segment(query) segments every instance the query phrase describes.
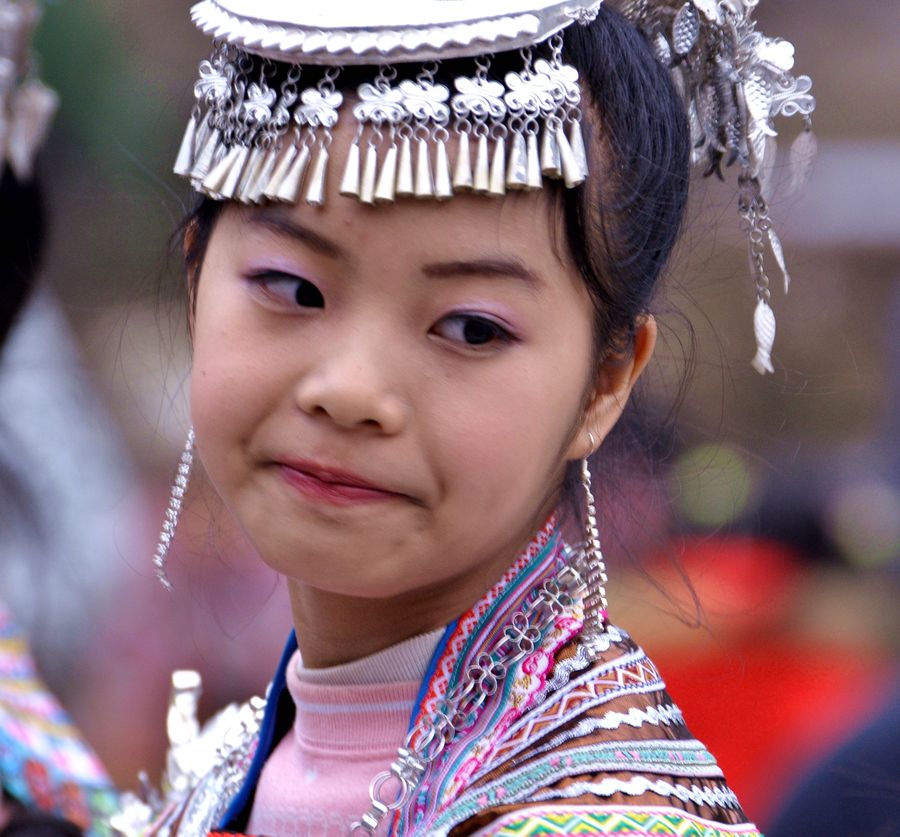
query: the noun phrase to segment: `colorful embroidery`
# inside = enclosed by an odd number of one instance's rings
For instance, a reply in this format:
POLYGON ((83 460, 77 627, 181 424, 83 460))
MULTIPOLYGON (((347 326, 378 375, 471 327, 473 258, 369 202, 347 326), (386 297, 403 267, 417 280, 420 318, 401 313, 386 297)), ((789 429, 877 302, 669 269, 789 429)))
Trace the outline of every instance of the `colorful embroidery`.
POLYGON ((546 835, 592 835, 596 837, 623 835, 630 837, 750 837, 763 837, 753 825, 724 825, 668 808, 603 808, 574 806, 570 807, 546 807, 542 806, 508 814, 476 833, 475 837, 542 837, 546 835))
MULTIPOLYGON (((481 708, 479 717, 448 743, 441 756, 429 766, 411 805, 394 816, 391 835, 447 834, 454 826, 492 808, 521 804, 533 806, 508 814, 478 833, 486 836, 560 834, 692 837, 761 837, 753 825, 726 826, 662 805, 566 805, 559 801, 591 795, 605 799, 617 794, 668 798, 673 802, 740 811, 735 796, 725 783, 712 755, 696 740, 684 736, 647 740, 628 738, 630 731, 650 724, 659 728, 684 725, 679 708, 664 701, 664 684, 656 668, 625 632, 610 626, 588 653, 580 649, 557 664, 557 654, 576 640, 583 626, 582 602, 562 602, 553 623, 544 622, 519 660, 513 663, 481 708), (629 697, 636 698, 604 712, 605 703, 629 697)), ((495 587, 455 625, 429 679, 416 718, 439 707, 441 699, 483 650, 510 628, 512 617, 572 557, 551 520, 495 587)), ((171 816, 183 818, 177 832, 192 836, 203 831, 190 827, 188 812, 176 807, 171 816)), ((211 833, 211 837, 224 837, 225 831, 211 833)))
MULTIPOLYGON (((529 758, 553 750, 570 741, 603 731, 613 731, 625 726, 639 728, 646 724, 658 726, 684 726, 683 715, 677 706, 670 704, 660 706, 632 707, 626 713, 610 711, 599 717, 589 717, 580 721, 572 728, 548 740, 545 744, 529 750, 523 758, 529 758)), ((519 759, 512 759, 515 764, 519 759)))
MULTIPOLYGON (((542 797, 536 792, 564 778, 592 773, 643 772, 675 776, 721 778, 722 774, 713 757, 698 741, 653 741, 607 742, 550 754, 481 787, 472 788, 453 805, 452 811, 438 819, 437 826, 446 829, 475 815, 479 811, 501 805, 509 805, 542 797)), ((627 793, 629 782, 620 782, 621 789, 627 793)))
MULTIPOLYGON (((538 649, 509 670, 499 692, 464 737, 449 748, 444 759, 434 765, 409 811, 398 815, 395 821, 395 833, 402 834, 419 827, 463 790, 469 778, 489 755, 494 745, 511 723, 518 719, 545 685, 546 676, 552 671, 555 651, 576 634, 582 627, 580 605, 557 620, 553 628, 541 636, 538 649)), ((428 713, 429 700, 451 688, 482 648, 489 647, 507 627, 512 616, 539 585, 556 573, 562 564, 564 544, 559 533, 555 531, 556 519, 552 516, 504 577, 459 623, 442 654, 428 688, 417 718, 428 713)))
POLYGON ((0 786, 24 804, 63 816, 95 834, 110 833, 100 828, 99 819, 114 809, 116 797, 111 784, 95 755, 84 745, 66 713, 38 677, 24 638, 5 609, 0 605, 0 786))
POLYGON ((624 781, 614 777, 605 778, 599 781, 588 781, 576 782, 563 788, 552 788, 532 796, 532 800, 538 802, 552 799, 575 798, 587 795, 607 797, 620 793, 632 796, 639 796, 648 793, 677 798, 683 802, 722 808, 739 808, 739 803, 733 791, 726 787, 713 787, 694 785, 688 787, 673 784, 663 779, 653 779, 643 776, 636 776, 624 781))
POLYGON ((549 698, 511 727, 505 740, 496 749, 491 768, 495 768, 512 756, 516 755, 544 735, 562 726, 589 709, 622 695, 652 692, 663 689, 664 685, 657 669, 640 649, 629 654, 588 671, 549 698))
MULTIPOLYGON (((472 646, 472 640, 477 637, 482 640, 479 646, 487 645, 490 637, 483 632, 483 623, 489 619, 495 608, 512 589, 523 595, 531 590, 534 584, 525 587, 522 576, 541 576, 546 574, 546 565, 556 563, 558 557, 555 550, 546 550, 553 540, 559 545, 560 537, 556 530, 557 520, 554 514, 537 533, 529 545, 502 577, 468 613, 459 620, 457 627, 447 643, 420 708, 420 714, 430 715, 434 713, 439 702, 458 678, 464 660, 469 656, 464 650, 472 646), (534 560, 541 556, 546 559, 538 562, 534 560), (528 566, 536 562, 535 568, 528 566)), ((504 616, 508 608, 503 609, 504 616)))

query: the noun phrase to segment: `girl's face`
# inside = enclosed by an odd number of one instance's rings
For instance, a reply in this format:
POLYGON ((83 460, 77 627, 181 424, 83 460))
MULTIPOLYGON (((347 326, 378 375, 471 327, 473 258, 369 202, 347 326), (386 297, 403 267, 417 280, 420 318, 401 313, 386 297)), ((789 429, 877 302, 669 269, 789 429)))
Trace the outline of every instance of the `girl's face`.
POLYGON ((302 206, 226 207, 213 230, 199 280, 194 323, 193 414, 200 455, 214 485, 246 530, 265 562, 288 578, 293 589, 344 597, 430 603, 431 611, 446 610, 444 621, 465 609, 495 580, 554 508, 566 463, 588 453, 588 429, 599 441, 616 420, 640 363, 626 360, 598 378, 593 368, 591 303, 574 267, 560 259, 545 197, 520 193, 501 200, 460 196, 445 204, 407 200, 373 209, 331 193, 323 210, 302 206))

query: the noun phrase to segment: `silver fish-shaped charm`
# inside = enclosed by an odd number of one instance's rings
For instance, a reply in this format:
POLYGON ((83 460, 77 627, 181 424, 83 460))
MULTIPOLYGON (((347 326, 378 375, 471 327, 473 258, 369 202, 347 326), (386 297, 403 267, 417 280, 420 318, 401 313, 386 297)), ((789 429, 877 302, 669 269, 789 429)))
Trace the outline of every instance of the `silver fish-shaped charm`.
POLYGON ((757 350, 751 364, 756 371, 763 375, 767 373, 774 373, 771 357, 776 331, 776 324, 774 312, 765 299, 760 299, 754 312, 754 328, 757 350))

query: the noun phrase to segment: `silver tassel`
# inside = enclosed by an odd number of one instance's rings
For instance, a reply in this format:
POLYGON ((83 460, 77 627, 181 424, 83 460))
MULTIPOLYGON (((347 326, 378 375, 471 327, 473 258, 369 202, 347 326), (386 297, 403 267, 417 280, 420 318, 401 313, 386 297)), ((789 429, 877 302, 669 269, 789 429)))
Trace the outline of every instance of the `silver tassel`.
POLYGON ((428 141, 420 138, 417 142, 416 177, 415 180, 415 196, 422 199, 434 197, 434 185, 429 156, 428 141))
POLYGON ((374 195, 374 200, 379 203, 393 202, 395 198, 398 158, 398 148, 396 143, 392 143, 387 150, 378 179, 374 195))
POLYGON ((415 194, 413 172, 411 142, 409 137, 403 137, 401 140, 398 169, 395 194, 399 197, 411 196, 415 194))
POLYGON ((457 157, 454 171, 453 184, 454 189, 458 191, 470 191, 473 187, 473 179, 469 138, 468 134, 464 132, 457 133, 458 140, 457 157))
POLYGON ((364 168, 359 196, 361 202, 370 205, 374 203, 374 195, 376 182, 377 168, 377 146, 370 143, 367 147, 364 168))
POLYGON ((281 155, 277 162, 268 182, 263 189, 263 196, 274 200, 278 199, 278 191, 293 163, 299 154, 300 148, 293 143, 280 152, 281 155))
POLYGON ((451 181, 449 160, 445 142, 439 138, 436 142, 434 194, 436 199, 441 200, 446 200, 452 198, 453 194, 453 186, 451 181))
POLYGON ((303 145, 293 159, 274 196, 276 200, 294 204, 298 201, 301 187, 311 154, 309 145, 303 145))
POLYGON ((528 187, 528 159, 525 135, 520 132, 514 132, 507 166, 506 185, 509 189, 520 190, 528 187))
POLYGON ((324 204, 326 188, 326 183, 329 154, 328 149, 325 145, 321 145, 319 149, 312 169, 309 183, 307 188, 305 197, 306 203, 312 206, 320 206, 324 204))
POLYGON ((192 172, 199 155, 209 139, 213 131, 208 119, 202 119, 198 125, 196 131, 193 148, 193 163, 191 167, 192 172))
POLYGON ((493 196, 503 196, 506 192, 506 164, 505 139, 499 136, 495 142, 495 146, 490 173, 489 194, 493 196))
POLYGON ((487 135, 483 135, 479 137, 476 155, 476 162, 474 174, 474 192, 483 194, 487 192, 490 184, 489 171, 489 162, 488 139, 487 135))
POLYGON ((228 199, 237 197, 237 189, 247 165, 252 150, 246 146, 235 146, 239 151, 230 170, 223 186, 220 192, 223 198, 228 199))
POLYGON ((570 123, 569 134, 569 143, 582 175, 582 179, 586 179, 589 173, 589 168, 586 149, 580 123, 576 120, 570 123))
POLYGON ((253 201, 250 196, 254 189, 259 176, 262 165, 265 161, 266 149, 260 146, 252 147, 252 149, 244 170, 243 175, 234 195, 244 203, 249 203, 253 201))
POLYGON ((555 132, 550 125, 546 125, 542 134, 541 147, 541 167, 543 175, 554 178, 560 178, 562 175, 561 158, 555 132))
POLYGON ((188 123, 178 154, 174 168, 175 175, 183 176, 188 176, 192 169, 194 160, 198 126, 196 117, 192 116, 188 123))
POLYGON ((556 140, 560 155, 563 175, 567 188, 572 188, 584 182, 585 178, 584 174, 572 149, 561 125, 556 132, 556 140))
POLYGON ((543 180, 537 134, 531 132, 527 137, 527 182, 529 190, 538 190, 543 188, 543 180))
POLYGON ((254 182, 248 191, 247 198, 250 202, 257 203, 261 202, 265 191, 271 181, 274 170, 279 157, 279 149, 276 144, 272 144, 266 151, 254 182))
POLYGON ((213 194, 224 194, 224 187, 229 177, 241 154, 242 146, 234 145, 203 179, 202 184, 202 188, 206 191, 213 194))
POLYGON ((344 172, 339 189, 339 193, 344 196, 353 197, 359 197, 360 193, 360 161, 361 155, 359 143, 359 136, 351 145, 348 154, 344 172))
POLYGON ((197 155, 192 168, 190 176, 194 180, 202 182, 206 177, 212 167, 213 161, 221 139, 221 132, 217 129, 213 129, 197 155))

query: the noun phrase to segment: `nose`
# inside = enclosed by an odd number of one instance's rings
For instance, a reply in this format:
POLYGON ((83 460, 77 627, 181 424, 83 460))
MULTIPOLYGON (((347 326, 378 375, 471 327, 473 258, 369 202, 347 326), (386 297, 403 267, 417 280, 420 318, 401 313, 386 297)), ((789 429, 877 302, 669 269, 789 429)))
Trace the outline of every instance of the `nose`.
POLYGON ((376 340, 358 334, 326 347, 322 347, 316 362, 310 365, 297 383, 295 389, 295 399, 299 408, 309 415, 326 417, 344 429, 370 429, 386 435, 395 435, 401 432, 407 424, 409 408, 408 402, 390 382, 391 376, 387 358, 376 340))

